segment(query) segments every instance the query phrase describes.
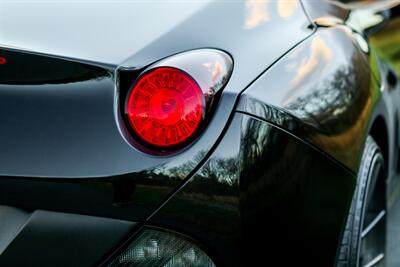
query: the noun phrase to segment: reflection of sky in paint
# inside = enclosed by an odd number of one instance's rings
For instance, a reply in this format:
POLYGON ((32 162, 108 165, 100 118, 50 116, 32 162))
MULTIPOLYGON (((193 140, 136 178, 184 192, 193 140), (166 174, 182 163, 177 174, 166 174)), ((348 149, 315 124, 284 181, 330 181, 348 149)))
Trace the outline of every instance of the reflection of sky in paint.
POLYGON ((328 67, 333 55, 333 52, 323 39, 319 38, 320 37, 316 37, 312 40, 311 47, 311 51, 309 57, 304 59, 300 62, 300 66, 297 66, 297 73, 295 77, 292 81, 293 86, 296 86, 302 81, 319 66, 323 69, 321 71, 328 67))
MULTIPOLYGON (((319 122, 323 121, 323 118, 332 118, 332 116, 337 116, 345 111, 355 96, 358 88, 354 85, 356 77, 353 71, 343 62, 334 61, 338 64, 331 63, 335 60, 333 49, 328 43, 327 40, 317 36, 313 39, 308 47, 307 51, 303 51, 302 55, 308 55, 300 59, 301 53, 293 54, 291 59, 299 62, 297 65, 292 63, 286 66, 286 69, 294 73, 294 77, 290 82, 292 89, 286 96, 282 104, 291 111, 296 113, 297 117, 312 119, 319 118, 319 122), (303 92, 304 84, 311 79, 315 82, 307 86, 307 93, 303 92), (330 68, 334 65, 341 67, 330 68), (329 79, 325 78, 321 80, 321 77, 329 77, 329 79), (326 74, 331 71, 329 76, 326 74)), ((337 58, 341 56, 336 49, 335 53, 337 58)))
POLYGON ((341 60, 341 58, 343 51, 335 51, 337 56, 334 57, 333 47, 327 40, 317 36, 310 40, 309 46, 299 47, 296 52, 291 53, 288 57, 289 60, 285 67, 289 77, 293 77, 290 80, 290 86, 294 90, 289 90, 283 98, 282 105, 285 106, 289 103, 292 103, 295 99, 304 94, 303 90, 309 86, 313 86, 320 82, 320 77, 323 77, 329 73, 333 75, 331 67, 335 64, 340 65, 346 63, 341 60))
POLYGON ((203 65, 210 73, 212 82, 216 82, 220 77, 222 73, 226 71, 222 63, 217 60, 213 61, 215 62, 208 62, 203 64, 203 65))
POLYGON ((247 0, 245 4, 246 8, 246 15, 245 17, 244 28, 249 29, 250 29, 254 28, 260 24, 268 21, 270 17, 269 16, 267 8, 267 4, 268 4, 267 0, 247 0))
POLYGON ((260 25, 267 22, 271 19, 271 14, 277 13, 281 18, 286 19, 292 16, 295 12, 299 5, 298 0, 279 0, 275 1, 267 0, 246 0, 245 5, 245 14, 244 29, 251 29, 255 28, 260 25))
POLYGON ((97 0, 89 1, 65 1, 61 0, 47 1, 8 1, 0 0, 0 45, 24 48, 35 51, 96 61, 103 61, 109 63, 119 63, 137 51, 146 46, 163 34, 173 28, 198 11, 211 1, 101 1, 97 0))
POLYGON ((278 14, 283 18, 288 18, 293 15, 296 10, 298 6, 298 1, 296 0, 280 0, 277 2, 278 8, 278 14))

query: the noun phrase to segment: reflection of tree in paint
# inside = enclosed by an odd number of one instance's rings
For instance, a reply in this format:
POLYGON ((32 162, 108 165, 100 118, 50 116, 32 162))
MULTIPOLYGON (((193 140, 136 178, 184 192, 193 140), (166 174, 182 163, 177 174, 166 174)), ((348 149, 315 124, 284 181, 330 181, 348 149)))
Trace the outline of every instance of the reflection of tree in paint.
POLYGON ((352 67, 347 67, 343 66, 334 73, 330 79, 319 84, 307 94, 296 99, 288 104, 285 108, 292 112, 299 118, 323 131, 336 132, 342 131, 346 127, 350 125, 354 125, 358 118, 356 117, 362 110, 367 98, 367 90, 359 90, 364 86, 368 89, 369 77, 360 77, 352 67), (342 125, 337 123, 342 120, 342 125), (356 101, 357 98, 362 100, 356 101), (359 104, 358 106, 352 104, 359 104))

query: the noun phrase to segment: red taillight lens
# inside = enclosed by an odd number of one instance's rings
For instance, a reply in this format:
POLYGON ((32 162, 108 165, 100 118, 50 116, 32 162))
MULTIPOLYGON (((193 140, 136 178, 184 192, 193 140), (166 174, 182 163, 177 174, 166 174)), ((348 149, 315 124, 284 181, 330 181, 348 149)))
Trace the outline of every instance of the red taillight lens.
POLYGON ((5 65, 7 62, 6 58, 1 56, 0 57, 0 65, 5 65))
POLYGON ((201 89, 194 79, 186 73, 178 69, 170 67, 158 67, 142 75, 132 88, 128 97, 126 107, 126 111, 130 125, 138 136, 146 142, 152 145, 166 148, 178 145, 188 140, 196 131, 204 116, 204 109, 205 101, 203 93, 201 89))

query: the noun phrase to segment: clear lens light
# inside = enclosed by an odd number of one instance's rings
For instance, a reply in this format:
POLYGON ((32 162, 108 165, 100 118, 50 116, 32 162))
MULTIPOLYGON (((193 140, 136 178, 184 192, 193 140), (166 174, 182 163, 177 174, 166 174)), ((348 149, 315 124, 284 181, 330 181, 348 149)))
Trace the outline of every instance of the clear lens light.
POLYGON ((199 248, 197 246, 186 239, 176 234, 167 232, 147 229, 137 238, 130 244, 128 248, 107 266, 112 267, 132 266, 139 267, 215 267, 215 265, 209 257, 199 248))

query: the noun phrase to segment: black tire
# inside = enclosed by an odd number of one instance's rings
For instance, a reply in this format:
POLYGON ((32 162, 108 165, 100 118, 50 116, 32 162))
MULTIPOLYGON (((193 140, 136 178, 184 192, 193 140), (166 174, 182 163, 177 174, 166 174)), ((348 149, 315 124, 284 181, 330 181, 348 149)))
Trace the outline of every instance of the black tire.
POLYGON ((386 173, 384 159, 380 149, 371 136, 368 136, 364 149, 357 179, 357 183, 347 220, 346 225, 338 251, 337 267, 344 267, 385 266, 386 238, 386 173))

